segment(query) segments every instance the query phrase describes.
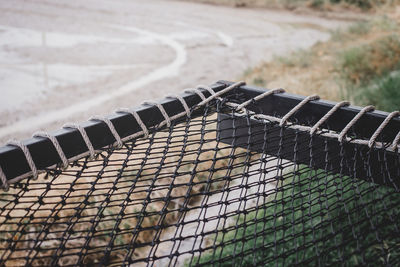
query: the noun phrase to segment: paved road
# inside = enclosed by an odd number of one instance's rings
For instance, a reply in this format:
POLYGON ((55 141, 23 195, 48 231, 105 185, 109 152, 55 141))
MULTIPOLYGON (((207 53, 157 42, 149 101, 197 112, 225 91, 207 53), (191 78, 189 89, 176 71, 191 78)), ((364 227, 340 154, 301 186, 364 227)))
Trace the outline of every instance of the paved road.
POLYGON ((329 30, 344 26, 343 22, 276 11, 209 6, 201 4, 160 0, 138 1, 119 0, 57 1, 14 1, 0 1, 0 144, 11 138, 25 139, 38 130, 55 130, 67 122, 79 122, 93 115, 106 114, 118 107, 126 107, 138 105, 145 100, 157 98, 200 84, 210 84, 219 79, 235 80, 249 67, 269 59, 274 55, 281 55, 297 49, 310 47, 316 42, 329 39, 329 30))

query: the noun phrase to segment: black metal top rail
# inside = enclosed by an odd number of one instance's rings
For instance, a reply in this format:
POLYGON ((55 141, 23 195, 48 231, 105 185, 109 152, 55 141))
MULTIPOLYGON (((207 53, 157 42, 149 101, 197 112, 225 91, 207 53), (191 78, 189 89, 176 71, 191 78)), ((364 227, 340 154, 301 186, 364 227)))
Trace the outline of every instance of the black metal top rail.
MULTIPOLYGON (((249 104, 246 108, 260 114, 282 117, 287 114, 290 110, 302 101, 306 97, 288 93, 280 93, 271 95, 258 101, 256 106, 249 104)), ((314 124, 326 114, 336 103, 331 101, 323 100, 315 100, 309 102, 290 118, 291 121, 295 121, 299 124, 314 124)), ((389 113, 377 110, 366 113, 360 118, 354 126, 354 132, 358 138, 362 138, 369 139, 375 131, 388 115, 389 113)), ((350 105, 339 109, 326 121, 325 125, 329 125, 330 130, 339 132, 359 113, 362 108, 357 106, 350 105)), ((382 132, 382 141, 391 142, 400 131, 400 117, 394 117, 389 123, 382 132)), ((239 90, 243 93, 245 99, 251 99, 265 92, 265 89, 251 86, 241 86, 239 90)), ((227 81, 218 81, 228 86, 234 83, 227 81)))
MULTIPOLYGON (((305 97, 286 93, 282 93, 269 96, 258 101, 257 105, 250 104, 246 108, 260 114, 282 117, 305 98, 305 97)), ((26 140, 22 142, 27 146, 38 169, 44 169, 62 162, 51 141, 45 138, 38 137, 26 140)), ((19 148, 12 146, 0 147, 0 165, 9 181, 31 171, 24 154, 19 148)), ((75 129, 62 129, 53 133, 68 159, 89 151, 79 131, 75 129)), ((301 124, 314 124, 328 112, 336 103, 323 100, 316 100, 308 103, 289 119, 301 124)), ((104 122, 91 120, 81 124, 84 128, 95 149, 100 149, 112 144, 116 141, 110 130, 104 122)), ((379 111, 367 112, 353 127, 356 137, 369 139, 389 113, 379 111)), ((130 114, 116 113, 106 117, 110 119, 119 135, 123 138, 141 131, 141 127, 130 114)), ((341 107, 326 122, 330 129, 339 132, 358 114, 361 108, 354 106, 341 107)), ((142 106, 135 109, 148 129, 151 130, 165 119, 156 106, 142 106)), ((380 141, 391 142, 400 130, 400 118, 396 117, 392 119, 382 132, 380 141)), ((164 99, 159 102, 164 108, 170 117, 181 112, 185 111, 178 99, 164 99)), ((249 100, 265 92, 265 89, 247 86, 242 86, 236 89, 241 96, 241 101, 249 100)), ((186 93, 181 95, 187 103, 190 108, 201 101, 199 95, 186 93)), ((220 91, 234 82, 219 81, 210 87, 216 92, 220 91)), ((209 92, 203 90, 205 97, 211 96, 209 92)), ((203 111, 199 109, 195 114, 199 114, 203 111)))
MULTIPOLYGON (((341 174, 379 184, 394 187, 397 191, 400 187, 400 156, 397 149, 393 151, 387 150, 385 146, 374 145, 370 147, 362 142, 356 141, 368 141, 389 114, 381 111, 367 112, 356 121, 350 134, 354 139, 343 142, 334 135, 327 132, 328 138, 320 134, 310 135, 310 128, 324 116, 336 103, 320 100, 309 101, 289 119, 296 122, 294 126, 305 125, 310 127, 301 127, 281 126, 277 122, 264 122, 256 117, 242 116, 237 116, 233 114, 218 114, 219 120, 218 130, 220 141, 236 147, 242 147, 252 151, 256 151, 301 164, 306 164, 310 167, 325 170, 335 174, 341 174)), ((304 97, 283 93, 268 96, 245 108, 259 114, 270 115, 281 118, 304 99, 304 97)), ((361 108, 353 106, 339 108, 324 124, 336 132, 342 131, 351 120, 360 112, 361 108)), ((400 117, 394 117, 383 129, 376 140, 381 143, 390 145, 400 131, 400 117)), ((265 91, 255 88, 244 86, 239 91, 244 94, 246 99, 251 99, 265 91)), ((227 81, 225 85, 231 85, 227 81)))
MULTIPOLYGON (((47 168, 62 162, 51 141, 46 138, 37 137, 22 141, 27 147, 38 170, 47 168)), ((7 145, 0 148, 0 165, 7 179, 10 180, 30 172, 31 170, 24 154, 18 147, 7 145)), ((79 131, 75 129, 64 128, 52 133, 58 141, 66 157, 69 159, 89 151, 79 131)), ((112 144, 116 141, 106 124, 102 121, 90 120, 80 124, 85 130, 95 150, 103 148, 112 144)), ((142 130, 140 126, 131 114, 121 113, 115 113, 107 117, 113 124, 120 137, 123 138, 139 132, 142 130)), ((149 131, 165 120, 157 106, 141 106, 134 109, 138 114, 149 131)), ((159 102, 170 117, 185 111, 178 99, 165 98, 159 102)), ((184 93, 180 95, 184 98, 189 108, 199 103, 201 99, 197 94, 184 93)), ((210 86, 216 93, 227 86, 222 83, 216 83, 210 86)), ((202 90, 203 94, 207 97, 211 95, 208 91, 202 90)), ((201 115, 201 108, 195 112, 201 115)), ((184 120, 184 117, 179 120, 184 120)))

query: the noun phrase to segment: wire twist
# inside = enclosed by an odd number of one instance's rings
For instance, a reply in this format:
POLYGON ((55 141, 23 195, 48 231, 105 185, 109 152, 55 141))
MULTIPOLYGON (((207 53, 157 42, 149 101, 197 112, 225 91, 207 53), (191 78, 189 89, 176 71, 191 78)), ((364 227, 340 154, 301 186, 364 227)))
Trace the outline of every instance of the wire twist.
POLYGON ((273 89, 263 93, 251 99, 244 102, 238 106, 237 105, 236 111, 237 111, 241 110, 247 106, 253 101, 257 101, 274 94, 284 93, 285 91, 284 89, 280 88, 276 89, 273 89))
POLYGON ((394 139, 391 146, 390 147, 391 150, 395 151, 397 147, 400 140, 400 130, 394 139))
POLYGON ((206 85, 198 85, 197 88, 199 89, 203 89, 207 90, 210 94, 212 96, 216 94, 214 90, 210 87, 206 85))
POLYGON ((89 119, 91 120, 95 120, 104 122, 108 127, 110 131, 114 137, 115 141, 116 139, 117 148, 121 148, 123 145, 123 143, 120 136, 116 130, 115 127, 111 121, 111 120, 103 116, 94 116, 89 119))
POLYGON ((38 177, 38 171, 35 164, 33 160, 30 152, 26 145, 25 146, 22 142, 15 140, 11 140, 7 142, 7 145, 15 146, 20 148, 24 154, 28 164, 29 165, 32 172, 33 179, 36 180, 38 177))
POLYGON ((130 114, 134 117, 138 124, 141 128, 145 138, 146 138, 149 136, 149 132, 146 126, 143 122, 138 114, 135 110, 133 110, 126 108, 120 108, 115 111, 117 113, 125 113, 130 114))
POLYGON ((181 103, 185 110, 186 114, 189 119, 190 115, 190 109, 185 100, 182 96, 178 95, 171 95, 167 96, 167 98, 172 99, 178 99, 181 103))
POLYGON ((2 183, 2 186, 4 191, 8 191, 9 189, 9 184, 7 179, 0 165, 0 179, 2 183))
POLYGON ((73 123, 68 123, 64 125, 63 128, 69 128, 78 130, 80 133, 89 151, 90 158, 93 159, 95 158, 95 151, 93 146, 84 128, 80 125, 73 123))
POLYGON ((368 145, 370 148, 374 145, 375 141, 379 135, 387 125, 394 117, 399 115, 400 113, 399 111, 394 111, 390 113, 381 124, 373 134, 370 139, 368 143, 368 145))
POLYGON ((360 110, 360 111, 345 127, 340 133, 338 136, 338 141, 341 142, 342 142, 344 137, 352 126, 366 113, 369 111, 373 111, 375 108, 374 106, 370 105, 371 106, 367 106, 360 110))
POLYGON ((334 113, 339 109, 342 107, 344 107, 350 105, 350 103, 346 101, 343 101, 338 103, 333 107, 310 129, 310 135, 313 135, 325 121, 327 121, 332 115, 334 113))
POLYGON ((202 101, 206 99, 206 98, 202 92, 202 91, 197 88, 192 88, 194 89, 188 89, 184 90, 184 93, 194 93, 198 95, 201 99, 202 101))
POLYGON ((172 126, 171 125, 171 121, 169 116, 162 105, 159 103, 151 101, 146 101, 142 103, 142 105, 146 105, 155 106, 159 109, 165 120, 168 127, 172 126))
POLYGON ((235 83, 231 85, 216 93, 214 91, 214 94, 209 97, 198 104, 197 105, 197 106, 201 106, 206 104, 213 100, 214 99, 234 89, 243 85, 245 85, 245 82, 241 81, 236 83, 235 83))
POLYGON ((34 134, 33 137, 40 137, 45 138, 51 141, 59 156, 62 162, 62 166, 64 170, 65 169, 68 167, 69 163, 69 162, 58 141, 55 136, 48 134, 50 133, 44 132, 38 132, 34 134))
POLYGON ((283 117, 282 118, 279 123, 279 126, 281 126, 285 125, 287 120, 296 112, 301 109, 304 105, 311 101, 315 100, 319 100, 320 98, 319 96, 314 94, 314 95, 309 96, 304 99, 293 108, 283 117))

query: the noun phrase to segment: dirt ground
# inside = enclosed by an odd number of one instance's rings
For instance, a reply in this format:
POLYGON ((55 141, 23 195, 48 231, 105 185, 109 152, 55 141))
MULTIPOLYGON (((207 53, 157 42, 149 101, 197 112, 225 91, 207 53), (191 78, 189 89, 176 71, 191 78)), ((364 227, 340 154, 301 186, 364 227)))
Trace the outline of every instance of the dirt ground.
POLYGON ((273 10, 235 8, 183 2, 154 0, 148 1, 107 0, 71 1, 16 1, 0 1, 0 144, 11 138, 25 139, 38 130, 53 131, 67 122, 78 122, 88 119, 91 115, 110 114, 115 108, 136 106, 145 100, 160 98, 200 84, 210 84, 220 79, 233 80, 240 76, 248 67, 253 66, 276 55, 282 55, 301 48, 307 48, 319 41, 327 40, 330 35, 329 31, 347 25, 345 22, 273 10))

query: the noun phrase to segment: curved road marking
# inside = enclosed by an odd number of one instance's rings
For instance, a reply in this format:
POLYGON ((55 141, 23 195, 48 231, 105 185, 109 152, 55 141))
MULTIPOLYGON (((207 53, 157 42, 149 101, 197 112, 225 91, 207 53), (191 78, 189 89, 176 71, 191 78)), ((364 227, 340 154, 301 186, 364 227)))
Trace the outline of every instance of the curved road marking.
POLYGON ((177 21, 173 24, 197 30, 201 32, 204 32, 217 36, 220 40, 226 47, 230 47, 233 46, 234 42, 234 38, 231 36, 221 31, 218 31, 212 30, 208 28, 196 25, 190 25, 189 27, 188 23, 187 23, 183 21, 177 21))
POLYGON ((38 126, 48 124, 80 112, 84 112, 91 108, 102 104, 114 98, 120 97, 124 95, 156 81, 179 74, 179 70, 186 62, 187 58, 187 54, 184 46, 170 37, 153 32, 131 27, 126 27, 115 25, 107 25, 108 27, 138 33, 154 39, 172 48, 176 54, 174 61, 155 70, 142 77, 123 86, 115 90, 79 103, 63 108, 56 110, 54 110, 47 114, 39 114, 36 116, 21 120, 11 125, 0 128, 0 138, 19 132, 23 132, 38 126))
POLYGON ((230 47, 233 45, 234 41, 232 37, 222 32, 216 32, 216 34, 221 40, 224 44, 225 46, 230 47))

